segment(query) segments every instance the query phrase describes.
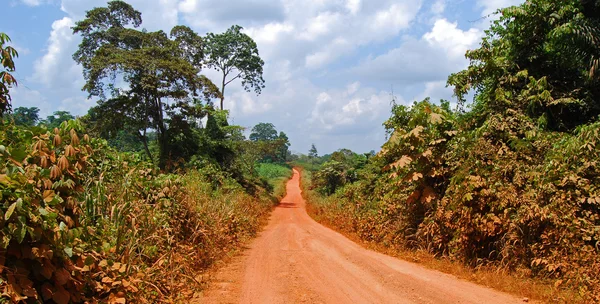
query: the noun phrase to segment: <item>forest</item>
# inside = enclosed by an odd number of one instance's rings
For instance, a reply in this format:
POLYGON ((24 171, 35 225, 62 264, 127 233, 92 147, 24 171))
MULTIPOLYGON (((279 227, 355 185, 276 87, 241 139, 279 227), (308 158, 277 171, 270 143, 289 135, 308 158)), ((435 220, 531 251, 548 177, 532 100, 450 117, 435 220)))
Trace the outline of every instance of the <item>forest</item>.
POLYGON ((546 302, 600 303, 600 0, 529 0, 521 5, 500 9, 476 49, 467 51, 468 67, 448 76, 447 85, 453 88, 457 103, 426 99, 407 105, 394 103, 388 120, 382 123, 388 137, 380 150, 360 154, 344 148, 321 157, 314 143, 307 155, 291 153, 289 137, 270 122, 257 123, 250 131, 230 123, 229 112, 224 109, 226 87, 240 82, 244 90, 258 94, 267 86, 257 44, 235 24, 225 32, 200 35, 187 26, 177 25, 170 32, 142 30, 142 14, 125 1, 113 0, 104 7, 92 8, 71 30, 83 38, 72 59, 83 67, 84 90, 97 104, 79 118, 66 111, 57 111, 43 119, 37 107, 13 107, 10 90, 18 85, 14 60, 19 56, 6 34, 0 32, 0 242, 0 302, 47 303, 128 303, 185 302, 200 296, 210 279, 207 271, 218 261, 234 254, 263 228, 272 210, 285 195, 285 184, 295 167, 302 171, 302 187, 310 216, 334 229, 355 236, 365 242, 400 252, 419 252, 472 269, 488 269, 551 286, 546 302), (219 70, 221 83, 215 84, 202 74, 205 69, 219 70), (555 294, 574 296, 568 300, 555 294))

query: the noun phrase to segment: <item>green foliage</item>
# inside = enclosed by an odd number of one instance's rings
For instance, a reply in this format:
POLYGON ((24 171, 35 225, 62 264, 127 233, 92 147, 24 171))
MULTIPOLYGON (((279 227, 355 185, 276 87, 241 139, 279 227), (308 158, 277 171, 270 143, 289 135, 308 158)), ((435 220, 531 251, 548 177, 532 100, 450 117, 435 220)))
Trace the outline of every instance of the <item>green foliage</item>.
POLYGON ((284 132, 280 132, 278 135, 274 125, 271 123, 260 123, 254 126, 249 137, 255 150, 260 154, 259 159, 260 162, 276 162, 283 163, 287 160, 289 147, 290 145, 288 137, 284 132))
POLYGON ((269 141, 277 139, 277 132, 274 125, 271 123, 260 123, 258 124, 252 128, 251 133, 248 138, 253 141, 269 141))
POLYGON ((271 210, 273 199, 262 189, 255 189, 252 195, 229 174, 212 165, 181 175, 167 175, 158 173, 150 163, 144 162, 136 155, 119 153, 108 147, 107 142, 84 135, 80 121, 67 121, 51 133, 45 128, 26 128, 5 124, 0 131, 0 212, 2 249, 0 255, 3 267, 0 276, 3 292, 0 301, 25 301, 62 303, 92 301, 110 302, 133 301, 158 302, 186 301, 180 296, 199 290, 202 286, 193 278, 225 253, 256 233, 262 218, 271 210))
POLYGON ((313 144, 312 144, 308 154, 309 159, 310 158, 317 158, 318 156, 318 152, 316 146, 313 144))
MULTIPOLYGON (((562 285, 575 289, 587 300, 597 300, 599 277, 596 271, 600 264, 599 242, 600 210, 597 199, 600 195, 599 146, 600 123, 581 125, 572 133, 548 132, 528 115, 512 109, 489 113, 482 123, 476 113, 454 113, 444 101, 439 107, 424 99, 411 107, 394 106, 391 118, 384 124, 391 136, 377 156, 371 157, 363 169, 358 170, 356 182, 346 184, 332 196, 314 199, 313 213, 345 229, 357 232, 362 238, 391 246, 425 249, 437 255, 445 255, 473 266, 485 264, 513 270, 526 269, 531 275, 556 280, 556 286, 562 285)), ((338 159, 343 159, 342 154, 335 154, 313 177, 312 186, 327 189, 326 194, 332 194, 331 187, 340 184, 344 177, 338 159), (322 186, 330 181, 329 188, 322 186)))
POLYGON ((455 87, 455 93, 462 102, 469 91, 474 88, 476 95, 473 108, 477 115, 484 116, 509 109, 518 110, 537 120, 542 120, 545 128, 549 130, 571 130, 581 124, 593 121, 600 113, 600 104, 599 77, 591 77, 598 63, 598 27, 599 17, 597 1, 563 0, 559 1, 535 0, 526 2, 520 6, 506 8, 499 11, 501 15, 486 33, 479 49, 468 51, 466 55, 471 65, 465 70, 450 76, 448 83, 455 87))
POLYGON ((35 107, 19 107, 13 110, 12 116, 11 115, 17 125, 24 126, 33 126, 37 124, 39 120, 39 108, 35 107))
POLYGON ((58 128, 63 122, 75 119, 75 118, 70 112, 66 111, 55 111, 52 115, 46 116, 48 117, 44 120, 40 121, 40 125, 44 125, 49 129, 51 129, 58 128))
POLYGON ((9 93, 10 88, 17 85, 17 81, 11 73, 15 71, 14 58, 18 58, 18 53, 12 46, 4 46, 12 40, 4 33, 0 32, 0 61, 2 68, 0 71, 0 118, 5 113, 11 109, 11 97, 9 93))
POLYGON ((225 87, 236 79, 241 79, 243 88, 247 91, 253 90, 258 94, 260 94, 265 82, 262 76, 264 61, 260 58, 257 46, 253 39, 240 31, 244 28, 235 24, 225 32, 221 34, 208 33, 206 39, 206 65, 210 68, 216 69, 222 73, 221 93, 221 97, 220 109, 223 110, 223 104, 225 92, 225 87))
POLYGON ((289 167, 277 164, 269 163, 259 163, 255 166, 259 177, 269 180, 273 179, 277 179, 283 177, 290 178, 292 171, 289 167))
POLYGON ((174 163, 190 154, 179 150, 181 142, 189 142, 195 122, 206 114, 200 98, 208 100, 219 96, 217 88, 205 77, 199 74, 202 66, 201 57, 195 50, 201 49, 202 39, 190 29, 182 26, 175 27, 171 34, 172 40, 163 31, 153 32, 135 29, 142 23, 141 14, 128 4, 122 1, 111 1, 106 8, 96 8, 86 12, 86 18, 76 23, 72 33, 82 35, 82 41, 72 58, 83 66, 86 83, 83 88, 91 96, 101 97, 98 106, 90 111, 90 120, 104 137, 115 136, 119 131, 124 130, 140 138, 144 145, 149 158, 153 158, 148 148, 147 130, 151 129, 156 132, 159 149, 158 162, 161 168, 173 167, 174 163), (128 85, 128 89, 118 89, 114 87, 114 81, 117 77, 124 80, 128 85), (167 98, 173 102, 164 103, 167 98), (105 98, 108 92, 111 98, 105 98))
POLYGON ((291 178, 294 172, 287 166, 282 165, 278 164, 268 163, 258 163, 256 166, 256 170, 259 177, 269 185, 269 187, 272 191, 274 196, 280 199, 284 197, 285 193, 285 188, 286 184, 285 182, 291 178))

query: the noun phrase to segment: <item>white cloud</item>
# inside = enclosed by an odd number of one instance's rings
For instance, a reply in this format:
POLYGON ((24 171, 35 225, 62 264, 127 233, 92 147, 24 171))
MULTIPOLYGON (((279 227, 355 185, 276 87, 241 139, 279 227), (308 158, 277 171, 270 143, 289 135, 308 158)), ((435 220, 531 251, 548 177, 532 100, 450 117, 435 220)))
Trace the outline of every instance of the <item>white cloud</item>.
POLYGON ((259 27, 253 27, 247 28, 243 30, 245 33, 253 38, 257 44, 263 45, 264 44, 269 44, 274 45, 279 39, 281 35, 285 34, 289 34, 293 32, 294 26, 290 24, 284 23, 275 22, 271 22, 259 27))
POLYGON ((19 107, 36 107, 40 109, 39 117, 45 117, 49 115, 54 111, 52 105, 48 101, 45 95, 40 92, 41 91, 31 89, 22 84, 18 86, 11 89, 10 92, 12 100, 12 105, 13 109, 19 107))
POLYGON ((436 0, 433 4, 430 9, 431 11, 434 15, 440 15, 444 13, 446 6, 446 0, 436 0))
POLYGON ((480 40, 482 36, 482 32, 478 29, 472 28, 467 31, 463 31, 457 27, 457 23, 451 23, 444 19, 438 19, 435 23, 431 32, 426 33, 423 37, 429 44, 435 47, 440 47, 446 51, 447 51, 452 59, 464 56, 467 50, 476 45, 480 40))
MULTIPOLYGON (((164 30, 169 32, 171 28, 178 24, 179 11, 180 7, 179 0, 156 0, 152 1, 144 0, 128 0, 127 3, 131 4, 134 8, 142 13, 143 22, 142 27, 152 31, 159 30, 164 30)), ((73 20, 80 20, 84 18, 86 11, 90 10, 96 7, 106 6, 106 0, 88 0, 84 1, 78 0, 61 0, 61 10, 69 15, 73 20)))
POLYGON ((407 36, 399 47, 391 49, 386 53, 379 56, 367 58, 357 66, 351 69, 352 74, 358 77, 371 79, 395 84, 397 83, 404 84, 428 82, 444 80, 451 73, 456 72, 466 67, 468 62, 464 57, 465 52, 469 49, 476 47, 483 32, 473 28, 465 31, 458 28, 456 23, 451 23, 444 19, 439 19, 434 24, 431 30, 423 35, 419 40, 407 36))
POLYGON ((359 11, 361 7, 361 0, 347 0, 346 3, 346 7, 352 15, 356 15, 359 11))
POLYGON ((52 25, 52 30, 48 39, 48 46, 45 55, 34 62, 34 73, 32 79, 43 84, 47 87, 51 87, 73 82, 72 76, 81 78, 81 72, 70 57, 74 50, 78 42, 72 34, 71 28, 74 24, 73 20, 68 17, 54 21, 52 25), (65 74, 65 70, 70 72, 65 74))
MULTIPOLYGON (((385 135, 381 124, 389 115, 391 95, 380 88, 392 85, 399 96, 399 103, 431 96, 434 101, 451 96, 451 88, 444 88, 447 75, 466 67, 465 50, 476 47, 482 34, 481 24, 466 25, 473 28, 465 28, 452 17, 454 13, 465 13, 460 20, 475 20, 501 6, 521 3, 517 0, 475 0, 475 13, 468 3, 443 0, 380 0, 376 1, 356 0, 147 0, 129 0, 131 4, 143 13, 144 27, 150 30, 168 30, 178 23, 187 24, 202 35, 208 32, 222 32, 234 24, 239 24, 257 42, 261 56, 265 60, 264 75, 267 86, 260 96, 245 92, 237 80, 226 88, 225 108, 230 109, 233 122, 249 128, 259 122, 271 122, 289 135, 294 149, 306 152, 312 141, 316 143, 321 153, 327 153, 342 147, 364 152, 376 148, 384 141, 385 135)), ((33 79, 47 87, 43 95, 38 91, 16 93, 15 103, 29 100, 27 104, 36 105, 35 100, 45 107, 51 99, 55 109, 60 108, 80 114, 95 102, 78 93, 82 85, 81 68, 74 64, 71 57, 80 39, 72 36, 68 24, 84 17, 85 11, 95 6, 104 6, 107 0, 51 0, 58 3, 67 16, 53 24, 46 52, 35 62, 33 79)), ((219 72, 204 70, 205 74, 219 84, 219 72)), ((49 0, 19 0, 46 4, 49 0)))

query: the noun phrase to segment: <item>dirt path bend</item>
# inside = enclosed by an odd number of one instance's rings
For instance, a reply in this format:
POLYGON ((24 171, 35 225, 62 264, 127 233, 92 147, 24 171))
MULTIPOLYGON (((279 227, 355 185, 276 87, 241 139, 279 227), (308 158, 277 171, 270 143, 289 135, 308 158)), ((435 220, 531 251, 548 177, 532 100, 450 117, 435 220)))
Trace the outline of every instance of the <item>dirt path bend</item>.
POLYGON ((437 271, 430 270, 414 264, 365 249, 340 234, 317 223, 307 215, 299 184, 299 174, 295 169, 293 177, 287 184, 287 195, 273 213, 265 230, 250 244, 250 248, 219 271, 201 303, 350 303, 354 304, 365 303, 522 303, 518 298, 467 282, 437 271))

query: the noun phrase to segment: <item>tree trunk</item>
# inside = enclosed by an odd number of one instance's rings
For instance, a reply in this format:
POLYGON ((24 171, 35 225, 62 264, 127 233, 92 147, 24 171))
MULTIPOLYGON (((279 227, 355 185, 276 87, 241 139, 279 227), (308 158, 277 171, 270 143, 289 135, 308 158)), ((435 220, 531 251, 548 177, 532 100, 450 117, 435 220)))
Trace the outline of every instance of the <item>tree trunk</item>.
POLYGON ((137 133, 144 146, 145 151, 151 161, 153 160, 153 157, 149 149, 147 140, 146 131, 145 129, 142 135, 142 133, 137 133))
POLYGON ((227 74, 224 71, 223 75, 222 84, 221 92, 220 109, 223 110, 224 108, 223 104, 224 102, 225 88, 226 84, 225 83, 227 74))
POLYGON ((159 141, 160 154, 159 157, 159 166, 161 169, 165 169, 167 164, 167 158, 169 153, 168 148, 166 134, 166 127, 164 123, 163 110, 163 105, 159 97, 155 97, 155 102, 157 106, 158 111, 157 132, 157 137, 159 141))

